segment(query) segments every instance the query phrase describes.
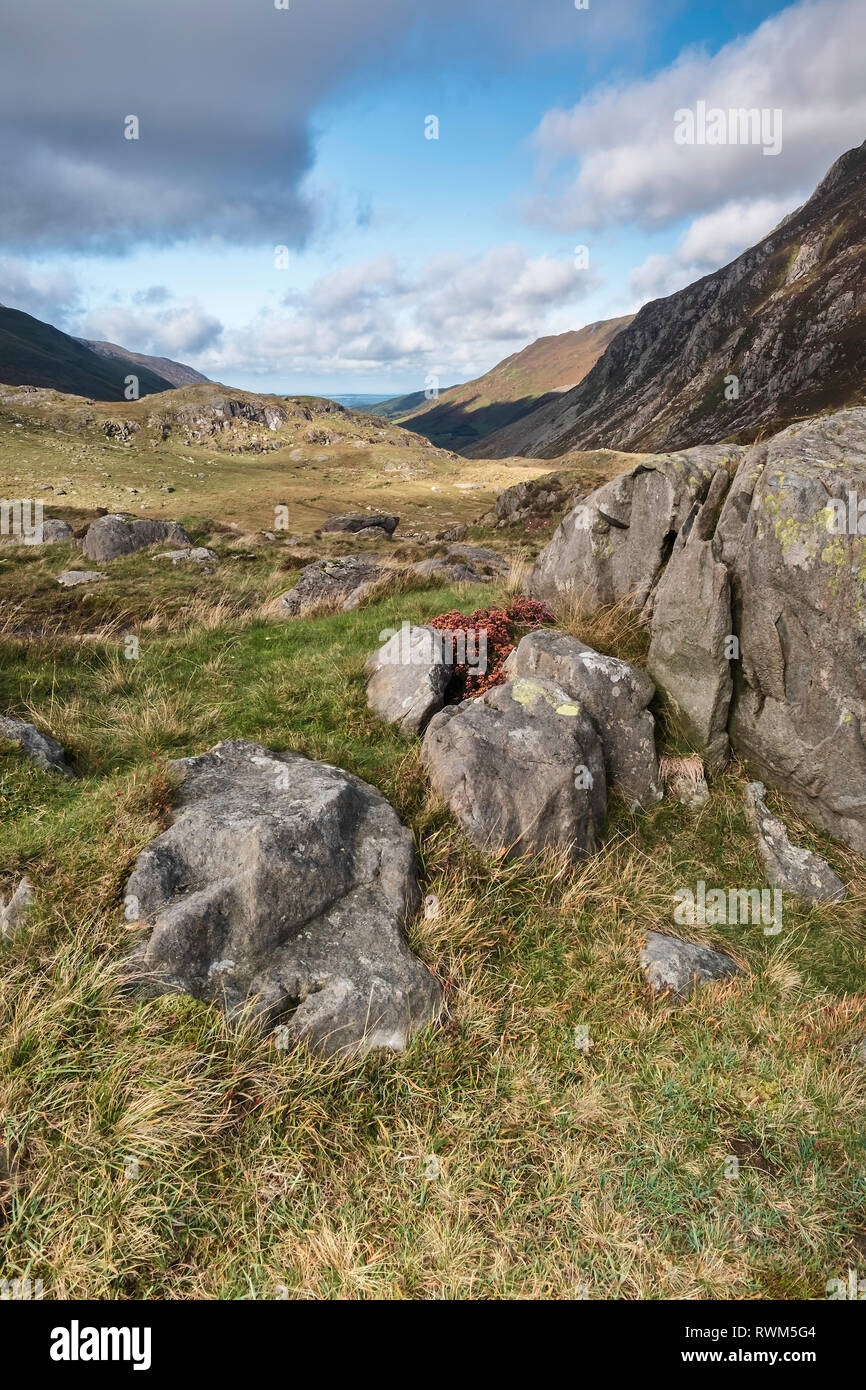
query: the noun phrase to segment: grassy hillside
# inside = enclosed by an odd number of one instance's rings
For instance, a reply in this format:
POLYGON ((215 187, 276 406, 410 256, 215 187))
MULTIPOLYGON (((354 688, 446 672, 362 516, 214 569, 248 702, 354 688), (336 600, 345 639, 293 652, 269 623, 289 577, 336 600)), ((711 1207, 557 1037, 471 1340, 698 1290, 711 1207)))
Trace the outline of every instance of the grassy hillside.
MULTIPOLYGON (((263 616, 269 598, 290 585, 295 571, 283 545, 243 546, 202 518, 193 535, 219 552, 214 572, 167 568, 144 552, 112 562, 107 583, 60 594, 52 577, 77 559, 73 546, 0 549, 0 709, 31 719, 68 745, 78 777, 58 780, 0 747, 0 893, 7 897, 24 872, 36 888, 36 908, 19 931, 0 940, 0 1213, 7 1270, 44 1280, 45 1298, 823 1298, 827 1281, 862 1263, 866 1190, 862 1180, 864 1069, 856 1054, 866 1025, 863 923, 864 862, 800 822, 779 796, 771 798, 801 841, 825 855, 849 885, 849 902, 818 910, 787 902, 782 935, 741 927, 705 928, 703 938, 732 952, 746 973, 702 990, 678 1010, 650 996, 637 965, 646 928, 670 929, 673 892, 684 883, 763 881, 742 811, 743 769, 733 764, 699 816, 668 799, 638 818, 614 803, 603 852, 576 870, 551 859, 510 865, 473 851, 428 789, 415 745, 401 742, 366 709, 363 664, 382 629, 491 601, 491 588, 404 591, 354 614, 285 623, 263 616), (122 889, 137 852, 166 824, 173 789, 166 762, 237 735, 344 766, 381 789, 413 830, 425 890, 439 896, 440 915, 412 923, 411 943, 446 984, 448 1015, 442 1026, 419 1035, 405 1054, 337 1062, 275 1049, 273 1036, 231 1027, 210 1006, 180 997, 140 1001, 119 992, 116 968, 132 942, 122 918, 122 889), (125 659, 125 633, 140 637, 139 660, 125 659), (590 1048, 575 1046, 575 1027, 587 1026, 590 1048), (730 1155, 740 1157, 739 1178, 724 1177, 730 1155)), ((641 660, 645 636, 616 612, 571 628, 593 645, 641 660)), ((245 469, 262 458, 234 458, 239 510, 254 515, 245 469)))
POLYGON ((23 312, 0 305, 0 382, 12 385, 29 385, 107 401, 123 401, 125 377, 132 371, 138 376, 140 393, 146 395, 170 389, 171 383, 141 360, 132 366, 128 361, 100 355, 82 342, 23 312))

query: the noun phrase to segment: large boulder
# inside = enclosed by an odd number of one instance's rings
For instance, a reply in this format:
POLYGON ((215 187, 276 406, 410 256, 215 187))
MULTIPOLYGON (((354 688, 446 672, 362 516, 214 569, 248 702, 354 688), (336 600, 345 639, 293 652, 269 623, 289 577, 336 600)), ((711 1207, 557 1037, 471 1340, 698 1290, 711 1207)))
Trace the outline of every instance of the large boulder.
POLYGON ((715 557, 713 537, 721 506, 730 481, 727 471, 719 469, 714 476, 705 502, 694 504, 674 544, 672 555, 656 589, 652 610, 652 638, 646 667, 672 703, 681 734, 693 750, 701 754, 711 772, 721 769, 727 761, 729 749, 727 722, 733 687, 731 668, 733 627, 730 578, 726 566, 715 557))
POLYGON ((399 523, 399 517, 387 514, 374 512, 363 512, 365 513, 347 514, 331 517, 323 523, 320 529, 322 533, 339 532, 358 532, 371 528, 378 528, 384 530, 389 537, 394 533, 399 523))
POLYGON ((0 716, 0 737, 19 746, 22 752, 30 761, 47 770, 58 772, 64 775, 72 775, 72 771, 67 762, 65 749, 53 738, 40 732, 32 724, 10 717, 0 716))
POLYGON ((705 499, 713 476, 720 468, 730 468, 743 453, 737 446, 701 446, 682 453, 643 457, 627 472, 600 487, 569 511, 531 571, 526 591, 555 608, 577 603, 588 611, 624 600, 643 610, 671 553, 676 538, 696 502, 705 499))
POLYGON ((358 607, 363 599, 394 576, 394 570, 384 565, 375 556, 348 556, 317 560, 303 568, 294 587, 280 596, 275 602, 275 609, 279 616, 294 618, 325 612, 350 611, 358 607))
POLYGON ((858 517, 859 499, 866 499, 866 408, 857 408, 792 426, 750 452, 729 493, 717 527, 716 551, 731 575, 732 605, 740 650, 729 727, 732 744, 764 783, 783 790, 799 811, 858 850, 866 853, 866 517, 858 517))
POLYGON ((437 1017, 441 1006, 441 987, 405 942, 401 925, 421 906, 411 837, 386 800, 373 788, 348 773, 293 753, 276 753, 252 743, 230 739, 204 754, 171 764, 182 780, 174 823, 140 853, 126 888, 126 919, 147 923, 152 928, 129 962, 130 977, 147 993, 185 993, 216 1003, 232 1015, 247 1011, 271 1022, 283 1019, 289 1035, 327 1053, 403 1047, 411 1034, 437 1017))
POLYGON ((647 805, 659 800, 661 796, 653 717, 648 708, 656 690, 648 676, 627 662, 600 654, 577 639, 557 631, 546 629, 527 634, 507 659, 504 667, 509 680, 540 676, 559 684, 590 718, 600 736, 604 754, 607 785, 620 791, 630 805, 647 805))
POLYGON ((434 628, 412 626, 407 623, 368 659, 365 668, 369 676, 367 698, 369 706, 379 717, 396 726, 401 735, 410 736, 422 730, 431 716, 442 707, 448 685, 453 674, 452 649, 442 642, 442 634, 434 628))
POLYGON ((474 845, 510 857, 559 848, 575 859, 596 850, 606 815, 607 789, 602 748, 596 728, 587 715, 560 686, 546 679, 518 679, 487 691, 483 696, 444 709, 430 720, 424 740, 423 755, 434 790, 444 799, 474 845))
POLYGON ((177 545, 186 547, 192 544, 184 528, 177 523, 155 519, 128 519, 120 514, 110 514, 96 519, 88 528, 82 544, 82 550, 86 557, 99 563, 103 563, 158 543, 173 542, 177 545))
POLYGON ((437 579, 444 583, 483 583, 506 576, 510 569, 510 563, 491 549, 470 545, 458 544, 449 546, 446 554, 415 562, 407 568, 409 575, 424 579, 437 579))

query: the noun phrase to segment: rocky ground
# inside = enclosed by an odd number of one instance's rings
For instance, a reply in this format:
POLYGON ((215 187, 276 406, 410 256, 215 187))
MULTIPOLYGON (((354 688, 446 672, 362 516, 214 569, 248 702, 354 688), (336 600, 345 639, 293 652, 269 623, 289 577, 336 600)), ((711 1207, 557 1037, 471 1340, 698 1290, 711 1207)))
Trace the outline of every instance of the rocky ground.
POLYGON ((5 402, 6 489, 43 471, 71 531, 43 545, 0 547, 0 971, 1 1213, 8 1261, 59 1297, 817 1298, 863 1256, 864 871, 857 792, 859 538, 819 545, 818 490, 859 486, 864 449, 858 412, 753 453, 732 446, 648 459, 572 455, 562 475, 495 498, 514 470, 477 464, 484 487, 463 497, 453 459, 400 443, 400 430, 274 399, 286 420, 227 416, 210 395, 166 419, 164 401, 131 407, 129 438, 105 434, 119 408, 81 406, 82 420, 5 402), (456 703, 455 675, 418 636, 482 608, 505 653, 500 680, 476 700, 456 703), (279 487, 309 488, 314 450, 375 457, 306 505, 295 537, 264 522, 279 487), (773 914, 747 922, 683 914, 689 896, 732 887, 766 892, 773 914), (109 490, 99 518, 96 479, 113 452, 155 472, 139 495, 109 490), (184 497, 158 491, 170 457, 217 460, 184 497), (403 460, 427 476, 359 492, 359 478, 403 460), (522 589, 552 605, 554 621, 511 601, 522 589), (719 666, 727 636, 741 641, 740 667, 719 666), (341 444, 296 441, 308 430, 340 433, 341 444), (387 661, 406 631, 414 662, 387 661), (45 462, 66 459, 73 495, 45 462), (697 652, 690 683, 674 657, 697 652), (234 474, 237 516, 222 517, 234 474))

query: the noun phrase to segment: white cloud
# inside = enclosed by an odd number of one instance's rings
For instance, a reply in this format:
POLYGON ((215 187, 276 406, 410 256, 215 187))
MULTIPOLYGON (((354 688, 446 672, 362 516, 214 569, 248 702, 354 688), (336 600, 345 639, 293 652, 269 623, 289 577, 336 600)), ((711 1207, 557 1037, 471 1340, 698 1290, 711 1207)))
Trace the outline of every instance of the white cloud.
POLYGON ((224 330, 220 321, 207 313, 193 301, 148 313, 120 306, 91 310, 77 334, 87 339, 113 342, 134 352, 171 357, 198 355, 215 346, 224 330))
POLYGON ((293 292, 283 300, 289 312, 265 312, 243 329, 225 332, 221 343, 200 360, 203 371, 229 380, 233 371, 254 372, 269 376, 283 372, 323 373, 345 371, 362 374, 417 372, 420 386, 430 371, 455 378, 476 375, 545 331, 549 315, 579 301, 599 283, 588 272, 577 269, 571 257, 528 257, 521 247, 507 244, 475 258, 439 255, 418 270, 409 271, 387 256, 345 267, 318 281, 304 294, 293 292))
POLYGON ((733 200, 784 199, 817 182, 834 158, 863 139, 866 128, 866 84, 863 80, 863 0, 801 0, 712 55, 700 49, 685 50, 672 65, 647 80, 596 89, 570 110, 550 110, 533 136, 541 161, 541 179, 551 184, 528 202, 529 217, 569 231, 624 221, 653 227, 710 211, 733 200), (756 108, 782 111, 782 150, 771 158, 754 144, 685 145, 674 143, 674 113, 680 109, 695 109, 699 101, 724 109, 756 108))
POLYGON ((15 258, 0 259, 0 304, 20 310, 57 325, 62 325, 79 304, 80 290, 75 278, 67 271, 39 267, 15 258))

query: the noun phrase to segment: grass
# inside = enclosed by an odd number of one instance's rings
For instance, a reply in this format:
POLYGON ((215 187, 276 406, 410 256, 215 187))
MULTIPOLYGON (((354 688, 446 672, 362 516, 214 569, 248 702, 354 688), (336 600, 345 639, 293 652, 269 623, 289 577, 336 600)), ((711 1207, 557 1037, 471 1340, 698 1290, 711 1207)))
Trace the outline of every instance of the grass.
MULTIPOLYGON (((267 600, 293 581, 273 548, 234 561, 227 548, 212 576, 138 555, 113 562, 107 584, 59 595, 51 577, 71 556, 9 550, 0 571, 7 634, 0 637, 0 709, 34 720, 68 746, 79 776, 59 780, 0 745, 0 892, 7 898, 24 873, 33 881, 37 904, 21 928, 0 941, 0 1275, 42 1278, 47 1298, 597 1299, 823 1298, 827 1281, 864 1264, 866 1072, 856 1055, 866 1024, 863 924, 864 862, 799 819, 778 795, 770 798, 799 840, 825 855, 849 886, 848 902, 816 910, 786 899, 784 932, 773 938, 752 927, 695 928, 694 936, 730 951, 744 970, 737 978, 702 989, 678 1009, 650 996, 637 962, 647 928, 671 931, 673 893, 683 885, 763 882, 741 802, 746 770, 732 764, 698 815, 667 799, 640 817, 614 802, 604 851, 575 870, 555 858, 507 865, 473 851, 428 790, 416 744, 401 741, 367 711, 362 666, 382 629, 488 603, 506 591, 477 587, 394 593, 356 613, 281 623, 265 615, 267 600), (133 999, 118 989, 118 964, 131 943, 120 903, 135 854, 167 823, 173 787, 167 762, 236 735, 347 767, 382 790, 414 832, 425 893, 436 894, 440 912, 410 924, 411 943, 446 984, 447 1019, 419 1036, 404 1054, 337 1061, 275 1049, 273 1037, 228 1025, 213 1008, 188 998, 133 999), (139 636, 139 659, 124 657, 126 632, 139 636), (729 1156, 740 1158, 739 1178, 725 1179, 729 1156)), ((642 635, 615 613, 568 623, 585 640, 639 657, 642 635)))

